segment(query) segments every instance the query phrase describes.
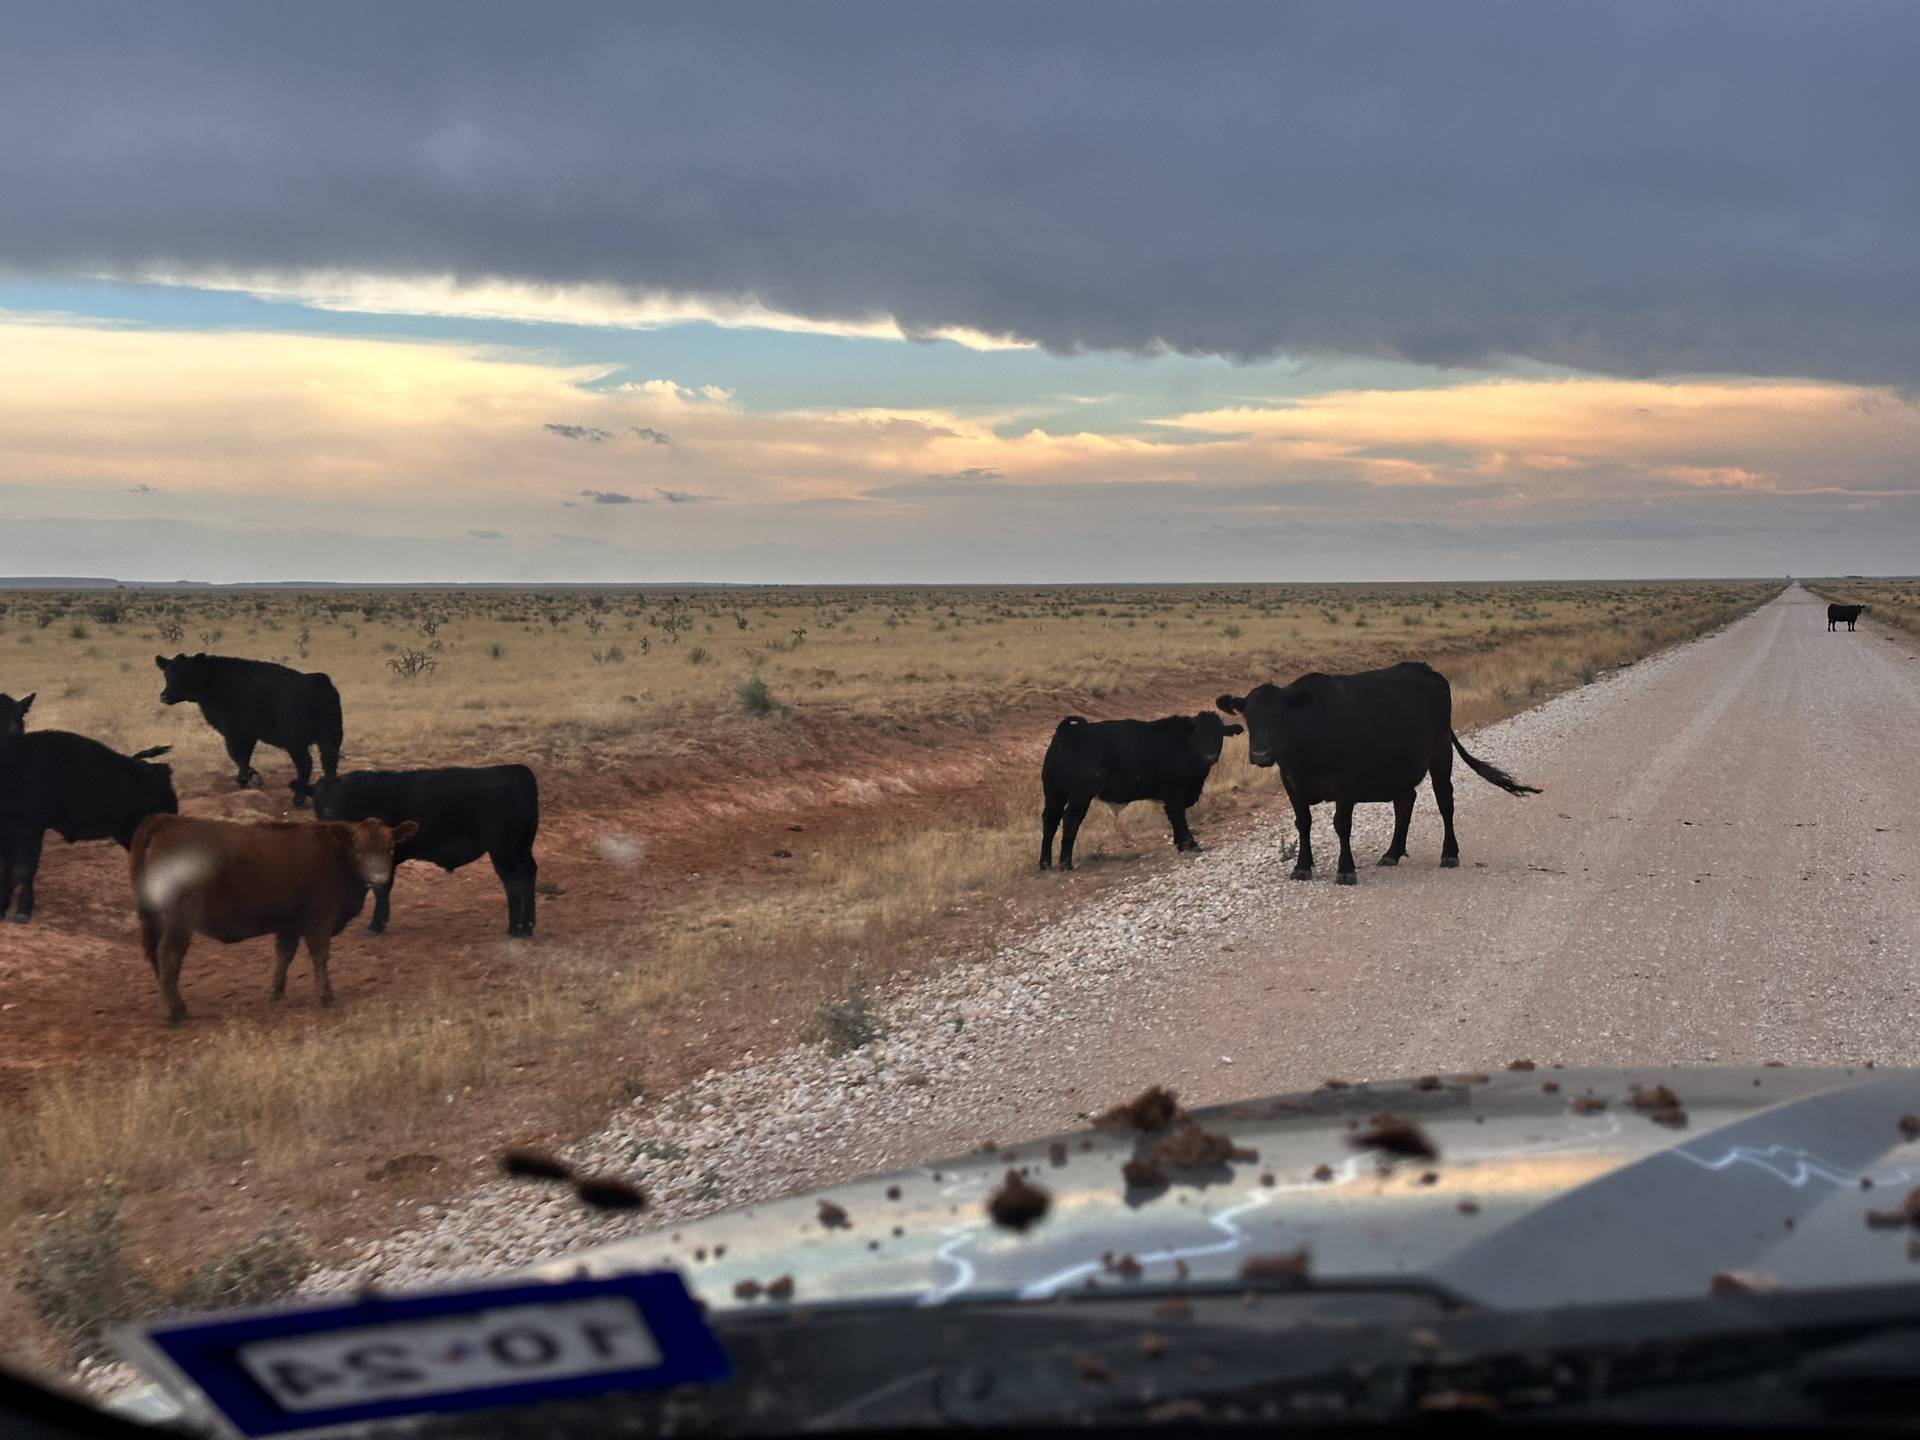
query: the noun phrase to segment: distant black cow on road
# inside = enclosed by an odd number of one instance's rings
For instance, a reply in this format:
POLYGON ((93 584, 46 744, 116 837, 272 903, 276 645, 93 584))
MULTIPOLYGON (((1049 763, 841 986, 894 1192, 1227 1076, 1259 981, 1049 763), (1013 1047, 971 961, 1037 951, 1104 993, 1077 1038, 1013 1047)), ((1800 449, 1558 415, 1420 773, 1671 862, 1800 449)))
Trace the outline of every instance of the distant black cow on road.
POLYGON ((25 727, 25 718, 35 699, 37 692, 26 695, 17 700, 6 694, 0 692, 0 737, 23 734, 25 727))
POLYGON ((149 814, 178 812, 169 765, 146 763, 167 750, 163 745, 127 757, 90 738, 56 729, 0 738, 0 917, 5 915, 17 889, 20 899, 11 919, 27 924, 35 908, 34 884, 46 830, 54 830, 68 843, 109 838, 123 848, 130 846, 136 828, 149 814))
POLYGON ((1186 811, 1198 802, 1210 770, 1220 757, 1225 736, 1243 733, 1243 726, 1226 724, 1210 711, 1149 721, 1127 720, 1092 722, 1069 715, 1058 724, 1043 763, 1044 813, 1040 868, 1051 869, 1055 831, 1065 820, 1060 849, 1060 868, 1071 871, 1076 835, 1091 803, 1096 799, 1118 806, 1141 800, 1160 801, 1171 824, 1175 848, 1184 852, 1200 848, 1187 823, 1186 811))
POLYGON ((1306 674, 1287 686, 1260 685, 1244 697, 1221 695, 1217 707, 1246 717, 1251 763, 1265 767, 1278 766, 1295 812, 1299 846, 1293 879, 1306 880, 1312 875, 1311 806, 1330 800, 1335 805, 1334 826, 1341 846, 1336 882, 1349 885, 1358 881, 1349 841, 1353 810, 1357 803, 1391 802, 1396 808, 1393 841, 1377 863, 1391 867, 1406 855, 1406 840, 1418 784, 1429 775, 1444 826, 1441 866, 1457 867, 1459 852, 1453 823, 1452 757, 1454 750, 1479 776, 1515 795, 1539 792, 1467 752, 1451 729, 1451 689, 1446 679, 1424 663, 1406 662, 1390 667, 1348 675, 1306 674))
POLYGON ((161 699, 166 704, 197 702, 206 721, 222 736, 230 758, 236 763, 236 783, 243 789, 261 778, 250 764, 256 744, 263 741, 288 752, 296 771, 291 787, 295 805, 303 805, 311 792, 312 759, 309 747, 318 746, 324 776, 335 775, 344 731, 339 696, 327 674, 300 672, 275 663, 202 654, 154 658, 166 678, 161 699))
POLYGON ((1837 622, 1845 621, 1848 631, 1856 629, 1856 622, 1861 613, 1869 607, 1865 605, 1851 605, 1829 604, 1827 614, 1829 631, 1835 631, 1837 622))
MULTIPOLYGON (((530 937, 534 929, 537 867, 533 851, 539 820, 538 788, 533 772, 521 764, 500 766, 357 772, 321 780, 313 790, 316 817, 327 822, 377 819, 393 826, 416 821, 418 831, 395 849, 395 865, 414 859, 438 865, 449 872, 487 855, 507 894, 509 936, 530 937)), ((392 877, 374 887, 375 907, 368 929, 373 933, 383 932, 388 919, 392 877)))

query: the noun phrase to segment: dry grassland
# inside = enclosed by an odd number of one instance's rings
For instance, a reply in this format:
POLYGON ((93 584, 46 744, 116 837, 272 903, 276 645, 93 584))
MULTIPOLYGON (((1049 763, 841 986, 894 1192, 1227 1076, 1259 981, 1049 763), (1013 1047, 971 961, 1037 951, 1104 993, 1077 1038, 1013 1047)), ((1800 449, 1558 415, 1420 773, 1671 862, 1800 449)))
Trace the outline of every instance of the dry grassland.
MULTIPOLYGON (((104 1072, 76 1057, 0 1114, 0 1227, 14 1256, 106 1201, 145 1294, 179 1282, 210 1249, 296 1226, 320 1254, 358 1227, 394 1224, 397 1204, 455 1190, 502 1137, 565 1138, 639 1090, 655 1093, 730 1055, 810 1037, 853 1044, 878 1023, 861 999, 874 986, 966 953, 1146 864, 1177 864, 1157 811, 1090 818, 1075 876, 1037 876, 1038 757, 1059 714, 1156 714, 1204 708, 1216 692, 1274 678, 1423 657, 1452 678, 1458 729, 1483 724, 1744 613, 1779 591, 1777 582, 1647 584, 840 590, 0 593, 0 691, 39 691, 32 727, 80 729, 125 749, 172 742, 181 798, 231 783, 219 742, 192 707, 160 708, 153 654, 208 649, 328 671, 344 696, 347 767, 519 760, 535 765, 544 789, 542 875, 565 874, 609 834, 657 859, 663 847, 708 856, 721 883, 690 889, 665 864, 594 932, 538 941, 537 959, 485 994, 420 989, 391 1004, 359 1004, 321 1024, 225 1025, 104 1072), (728 835, 805 814, 791 861, 723 865, 728 835), (429 1176, 382 1177, 367 1156, 453 1156, 429 1176)), ((1276 801, 1277 783, 1231 741, 1193 823, 1203 843, 1230 828, 1235 811, 1276 801)), ((51 1331, 15 1346, 41 1358, 85 1331, 40 1311, 51 1331)), ((284 797, 285 758, 263 750, 254 762, 284 797)))

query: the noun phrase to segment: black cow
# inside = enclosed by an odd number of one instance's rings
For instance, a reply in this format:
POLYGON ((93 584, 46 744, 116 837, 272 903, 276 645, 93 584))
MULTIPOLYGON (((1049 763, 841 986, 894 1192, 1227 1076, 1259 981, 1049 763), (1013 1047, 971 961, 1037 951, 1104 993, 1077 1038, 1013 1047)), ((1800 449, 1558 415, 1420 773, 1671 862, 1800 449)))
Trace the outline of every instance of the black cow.
MULTIPOLYGON (((538 786, 532 771, 522 764, 482 767, 456 767, 407 771, 367 771, 326 778, 314 787, 315 816, 325 821, 379 820, 390 825, 417 822, 417 832, 395 849, 395 865, 413 859, 436 864, 450 872, 487 854, 507 894, 509 936, 530 937, 534 929, 537 867, 533 851, 539 820, 538 786)), ((368 929, 377 935, 387 926, 392 875, 374 889, 375 907, 368 929)))
POLYGON ((250 764, 255 745, 262 741, 288 752, 296 772, 291 785, 295 806, 303 805, 311 792, 312 760, 309 747, 318 746, 324 776, 335 776, 344 729, 338 693, 325 673, 304 673, 274 663, 202 654, 154 658, 166 678, 161 699, 164 704, 197 702, 206 721, 222 736, 229 756, 236 763, 236 784, 243 789, 261 778, 250 764))
POLYGON ((1064 818, 1059 867, 1070 871, 1076 835, 1091 803, 1096 799, 1118 806, 1141 800, 1160 801, 1171 824, 1177 851, 1199 850, 1184 813, 1198 802, 1210 770, 1220 757, 1225 736, 1243 733, 1243 726, 1224 723, 1211 711, 1147 721, 1129 720, 1090 722, 1079 716, 1068 716, 1057 725, 1042 765, 1044 800, 1041 869, 1051 869, 1055 833, 1064 818))
POLYGON ((0 737, 19 735, 25 731, 25 718, 38 693, 34 691, 17 700, 6 694, 0 692, 0 737))
POLYGON ((152 813, 177 813, 178 806, 168 765, 145 763, 170 748, 162 745, 127 757, 86 736, 63 731, 38 731, 0 738, 0 915, 5 915, 17 889, 20 898, 12 921, 27 924, 34 909, 34 883, 46 830, 56 831, 67 843, 108 838, 127 849, 140 822, 152 813))
POLYGON ((1865 605, 1851 605, 1829 604, 1827 614, 1829 631, 1835 631, 1837 622, 1845 621, 1848 631, 1853 631, 1856 627, 1856 622, 1861 613, 1869 607, 1865 605))
POLYGON ((1334 825, 1341 847, 1336 882, 1349 885, 1358 881, 1349 841, 1355 804, 1391 801, 1396 810, 1393 840, 1377 863, 1392 866, 1404 857, 1417 784, 1430 775, 1444 830, 1441 865, 1449 869, 1458 866, 1458 847, 1453 824, 1452 754, 1455 750, 1476 774, 1514 795, 1540 792, 1468 753, 1451 729, 1451 689, 1446 679, 1424 663, 1406 662, 1390 667, 1348 675, 1306 674, 1287 686, 1260 685, 1243 698, 1224 694, 1215 702, 1222 711, 1244 714, 1249 730, 1249 759, 1259 767, 1278 766, 1295 812, 1299 850, 1292 878, 1303 881, 1312 877, 1311 806, 1328 800, 1335 804, 1334 825))

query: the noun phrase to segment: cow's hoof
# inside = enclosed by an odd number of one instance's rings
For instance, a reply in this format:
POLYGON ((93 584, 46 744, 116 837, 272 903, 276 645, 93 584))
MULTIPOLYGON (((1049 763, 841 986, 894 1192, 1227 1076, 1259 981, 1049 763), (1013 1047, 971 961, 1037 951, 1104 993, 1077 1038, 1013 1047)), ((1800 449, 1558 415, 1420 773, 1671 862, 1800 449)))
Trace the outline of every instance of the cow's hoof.
POLYGON ((1397 854, 1387 854, 1381 856, 1376 863, 1379 867, 1396 867, 1402 857, 1397 854))
POLYGON ((383 934, 386 927, 384 925, 370 924, 366 928, 365 933, 370 936, 379 936, 383 934))
POLYGON ((1442 868, 1459 868, 1459 857, 1455 855, 1453 856, 1442 856, 1440 863, 1442 868))
POLYGON ((26 912, 16 912, 10 917, 11 923, 24 925, 30 923, 31 919, 30 913, 26 912))
POLYGON ((1039 869, 1042 873, 1049 871, 1053 868, 1051 862, 1043 861, 1039 865, 1039 869))
POLYGON ((1184 853, 1198 853, 1203 849, 1202 845, 1196 839, 1182 846, 1176 847, 1184 853))
POLYGON ((1336 883, 1342 885, 1357 885, 1357 873, 1352 871, 1343 871, 1336 874, 1336 883))
POLYGON ((1069 861, 1063 861, 1059 864, 1058 869, 1063 872, 1071 872, 1074 868, 1073 864, 1069 861))
POLYGON ((1290 878, 1296 881, 1307 881, 1312 879, 1313 871, 1311 867, 1305 866, 1297 866, 1290 872, 1290 878))

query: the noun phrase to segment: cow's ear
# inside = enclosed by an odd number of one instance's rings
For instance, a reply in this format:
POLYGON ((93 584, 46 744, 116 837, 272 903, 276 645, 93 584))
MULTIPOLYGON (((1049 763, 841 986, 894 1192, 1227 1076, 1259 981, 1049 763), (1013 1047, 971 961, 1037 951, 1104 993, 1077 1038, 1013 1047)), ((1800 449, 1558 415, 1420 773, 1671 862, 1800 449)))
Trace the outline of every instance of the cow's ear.
POLYGON ((1231 695, 1224 694, 1217 697, 1215 704, 1218 709, 1227 713, 1244 713, 1245 702, 1243 698, 1231 695))
POLYGON ((1223 733, 1228 736, 1235 736, 1245 733, 1245 726, 1236 723, 1223 726, 1223 733))
POLYGON ((410 838, 417 832, 418 823, 414 821, 406 821, 392 828, 392 839, 396 845, 405 841, 410 838))
POLYGON ((165 657, 156 654, 154 657, 154 662, 157 668, 163 671, 166 669, 168 663, 165 657))
POLYGON ((30 709, 38 692, 29 692, 16 703, 18 712, 22 717, 30 709))

